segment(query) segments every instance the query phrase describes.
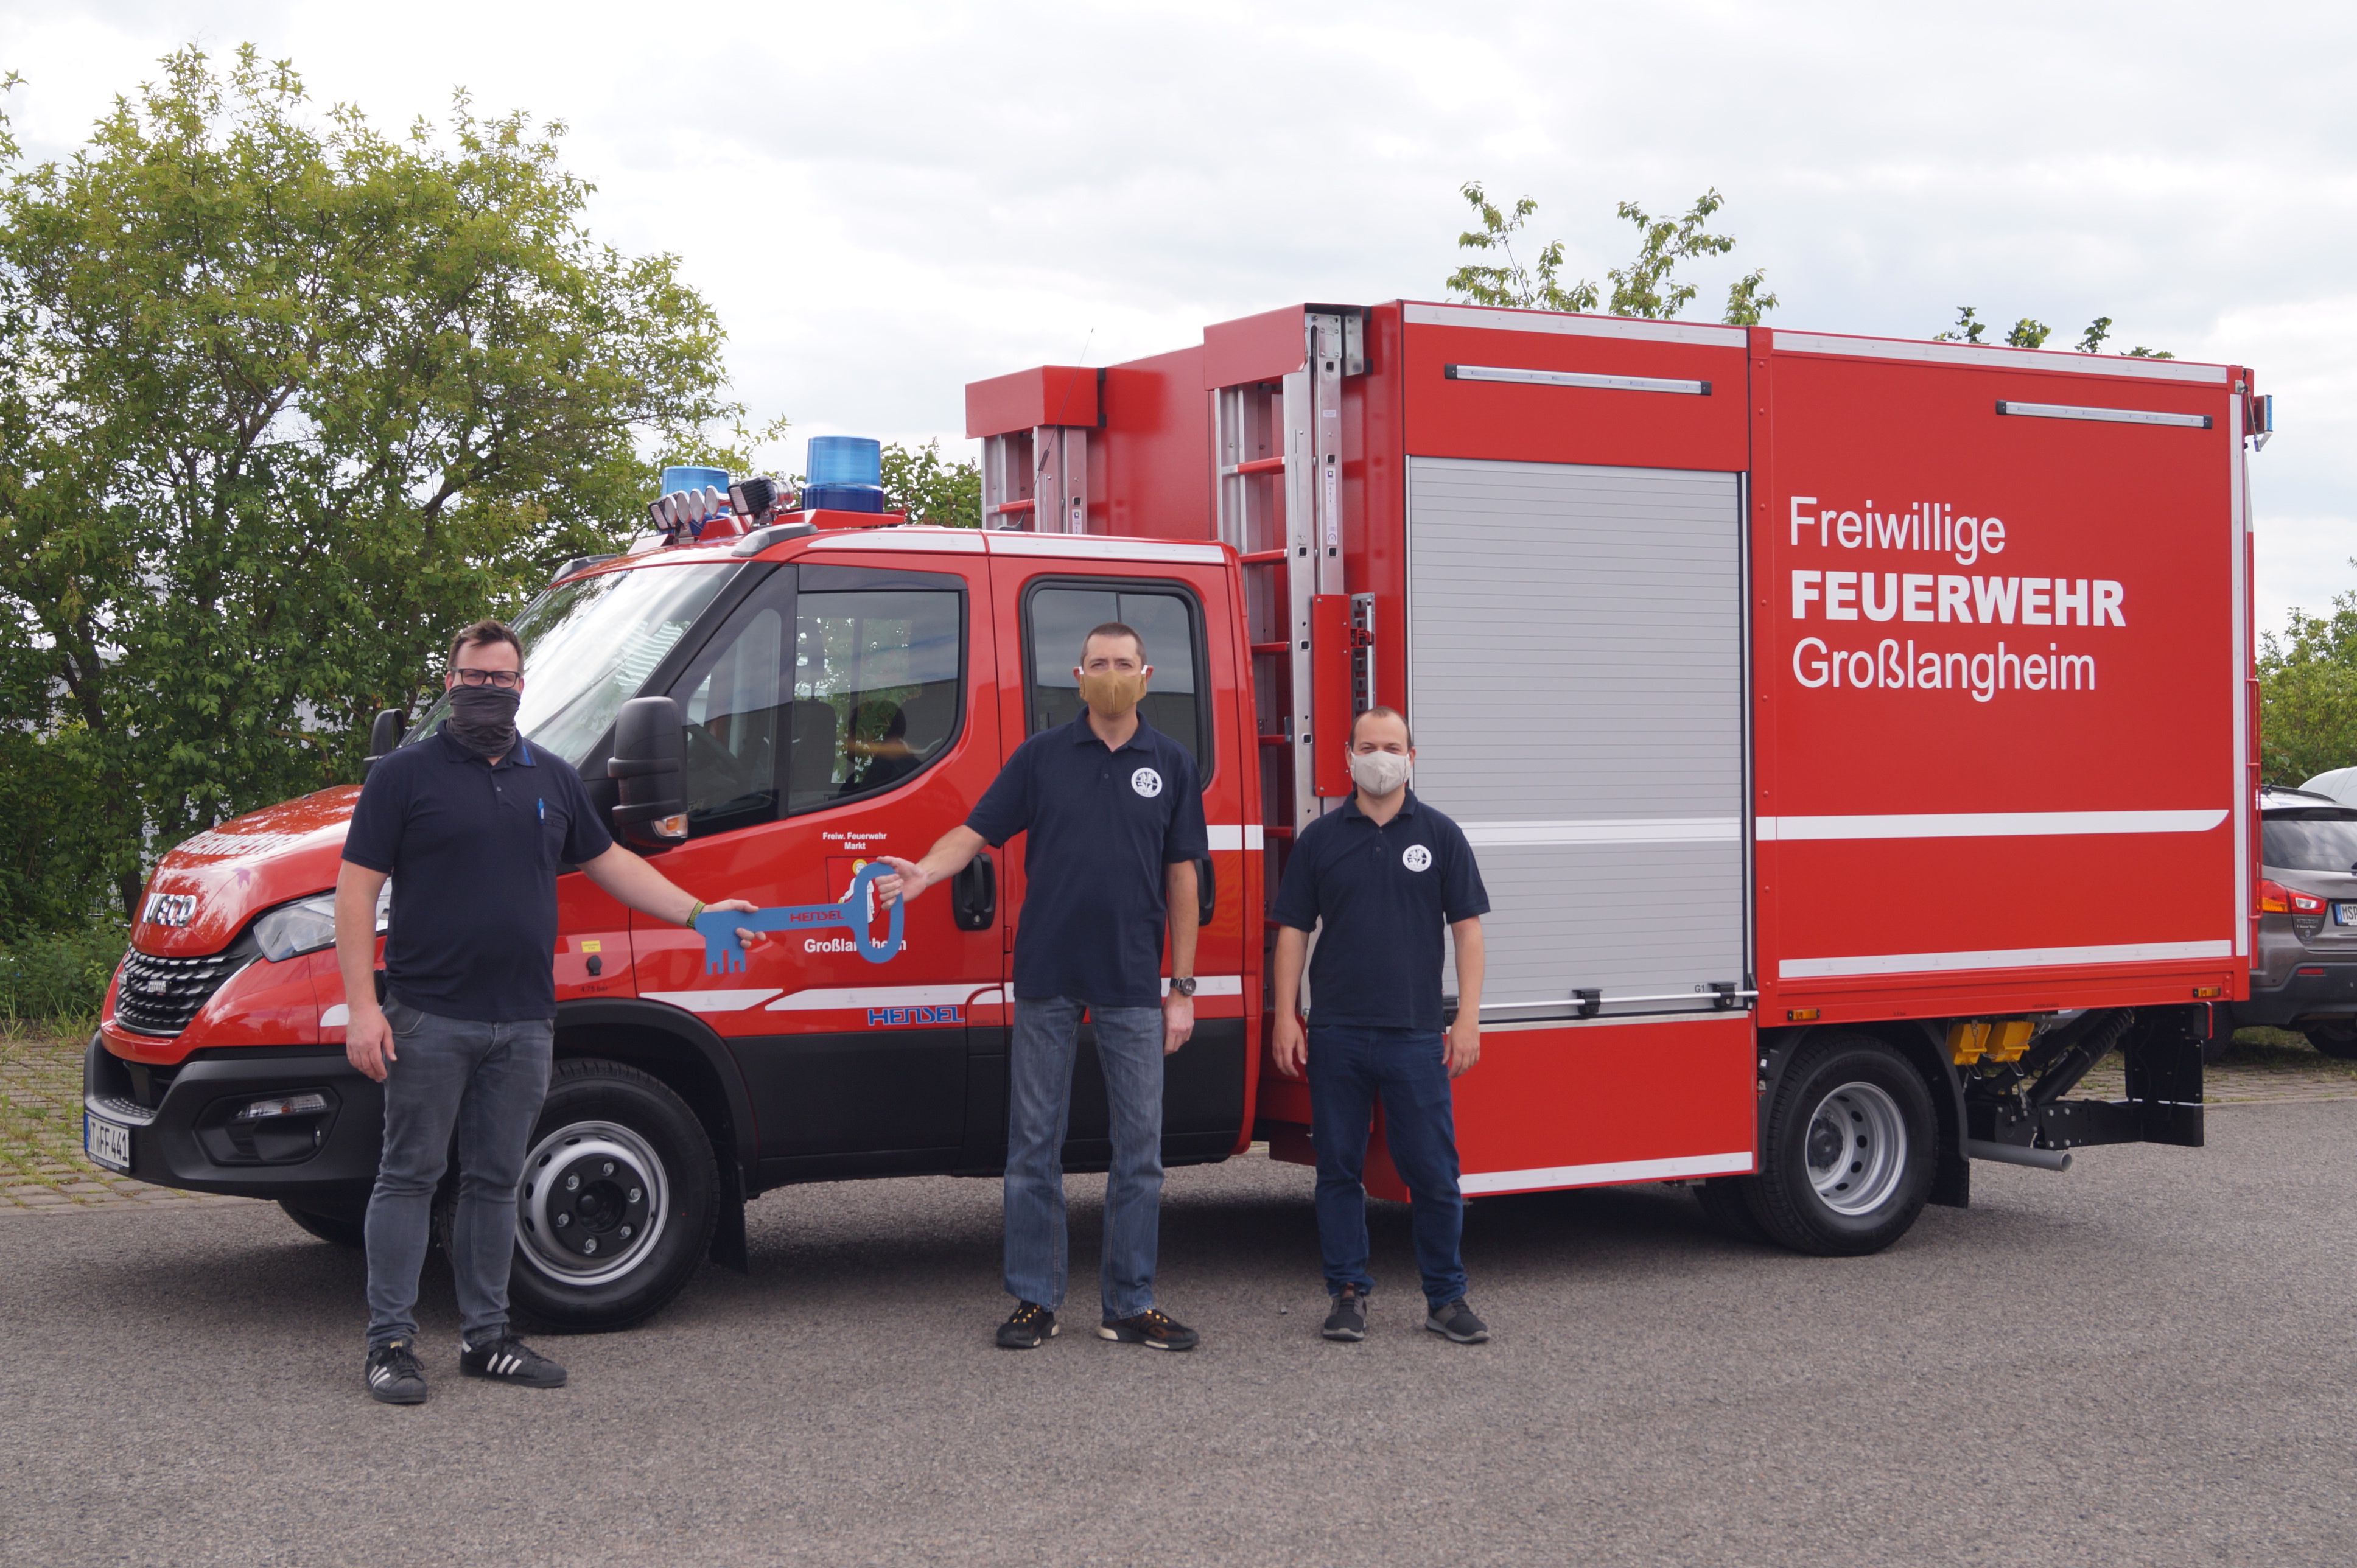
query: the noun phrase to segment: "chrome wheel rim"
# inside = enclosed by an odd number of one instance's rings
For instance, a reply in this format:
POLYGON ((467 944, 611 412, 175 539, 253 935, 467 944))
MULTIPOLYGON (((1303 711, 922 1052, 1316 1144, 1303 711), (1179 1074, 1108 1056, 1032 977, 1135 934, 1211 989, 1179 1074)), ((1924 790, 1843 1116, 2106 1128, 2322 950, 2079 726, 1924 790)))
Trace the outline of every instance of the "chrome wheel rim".
POLYGON ((1878 1086, 1857 1080, 1838 1087, 1826 1095, 1813 1113, 1803 1140, 1806 1171, 1818 1200, 1834 1212, 1849 1218, 1868 1214, 1887 1202, 1900 1182, 1908 1152, 1905 1122, 1892 1096, 1878 1086))
POLYGON ((662 1161, 641 1135, 627 1127, 607 1122, 584 1122, 565 1125, 545 1134, 529 1152, 519 1190, 516 1236, 520 1253, 543 1275, 571 1287, 595 1286, 620 1277, 642 1262, 667 1228, 670 1213, 668 1184, 662 1161))

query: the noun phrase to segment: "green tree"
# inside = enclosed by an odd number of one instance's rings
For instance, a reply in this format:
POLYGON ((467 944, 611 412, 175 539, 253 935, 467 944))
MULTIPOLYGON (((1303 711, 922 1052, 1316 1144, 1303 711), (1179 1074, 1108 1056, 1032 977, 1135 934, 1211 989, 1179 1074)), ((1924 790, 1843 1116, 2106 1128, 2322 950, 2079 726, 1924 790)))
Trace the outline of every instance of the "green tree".
MULTIPOLYGON (((1471 180, 1459 189, 1481 225, 1458 236, 1459 248, 1499 252, 1503 263, 1467 263, 1449 276, 1445 286, 1472 304, 1566 311, 1594 311, 1603 295, 1598 285, 1583 280, 1566 285, 1559 279, 1565 248, 1559 240, 1544 246, 1527 269, 1513 253, 1512 242, 1538 205, 1532 198, 1522 197, 1508 214, 1490 200, 1480 182, 1471 180)), ((1674 318, 1697 295, 1699 286, 1675 279, 1676 265, 1685 260, 1726 254, 1737 245, 1733 237, 1710 233, 1706 225, 1725 200, 1715 188, 1706 192, 1687 213, 1677 219, 1653 219, 1632 201, 1620 202, 1616 214, 1639 229, 1639 254, 1627 267, 1609 270, 1611 315, 1674 318)), ((1756 270, 1731 285, 1722 319, 1729 325, 1754 325, 1780 302, 1775 295, 1764 293, 1765 270, 1756 270)))
POLYGON ((2294 609, 2282 634, 2264 634, 2258 663, 2262 709, 2262 777, 2271 782, 2296 785, 2321 772, 2357 764, 2357 590, 2335 596, 2332 615, 2322 618, 2294 609))
POLYGON ((981 527, 982 495, 979 464, 971 460, 961 463, 943 460, 937 438, 920 448, 890 443, 881 449, 882 478, 888 510, 906 511, 911 521, 949 526, 981 527))
MULTIPOLYGON (((1982 335, 1991 324, 1978 320, 1975 306, 1962 306, 1956 324, 1934 336, 1933 341, 1953 341, 1977 345, 1984 343, 1982 335)), ((2040 349, 2051 334, 2052 328, 2025 316, 2009 329, 2004 340, 2007 346, 2040 349)), ((2098 354, 2110 333, 2114 318, 2100 316, 2086 328, 2074 349, 2081 354, 2098 354)), ((2175 357, 2169 352, 2139 346, 2120 356, 2166 360, 2175 357)))
POLYGON ((388 136, 348 105, 308 118, 298 76, 245 48, 222 71, 193 47, 166 57, 159 80, 118 102, 70 159, 22 168, 11 145, 0 187, 0 693, 3 722, 62 764, 98 845, 98 875, 127 912, 149 855, 231 814, 353 776, 374 710, 413 704, 453 627, 520 604, 561 558, 605 548, 633 532, 653 478, 644 452, 699 444, 703 429, 740 413, 726 397, 717 320, 666 256, 630 258, 592 242, 580 224, 588 186, 559 166, 556 126, 475 116, 462 93, 439 135, 423 122, 388 136))

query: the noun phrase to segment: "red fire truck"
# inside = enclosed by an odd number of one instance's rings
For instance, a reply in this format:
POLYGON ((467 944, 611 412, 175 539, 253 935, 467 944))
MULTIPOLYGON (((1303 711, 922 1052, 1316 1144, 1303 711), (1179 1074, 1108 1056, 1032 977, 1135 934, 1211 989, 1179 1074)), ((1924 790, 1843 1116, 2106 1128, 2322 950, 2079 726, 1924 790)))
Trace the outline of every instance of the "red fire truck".
MULTIPOLYGON (((1482 1064, 1458 1087, 1464 1185, 1471 1195, 1681 1179, 1725 1225, 1818 1254, 1870 1252, 1902 1235, 1925 1202, 1964 1204, 1973 1158, 2063 1168, 2076 1146, 2136 1140, 2198 1145, 2209 1004, 2248 990, 2256 758, 2244 451, 2270 417, 2241 367, 1399 302, 1291 307, 1209 328, 1197 345, 1108 369, 1039 368, 967 389, 985 471, 983 528, 923 527, 865 510, 780 511, 761 482, 658 504, 664 531, 621 556, 572 564, 521 619, 533 674, 522 721, 534 744, 576 763, 634 841, 687 888, 781 907, 842 899, 877 854, 916 854, 963 817, 1019 740, 1079 711, 1071 666, 1082 631, 1110 618, 1141 628, 1157 669, 1146 716, 1198 757, 1210 829, 1196 1039, 1168 1063, 1166 1160, 1310 1159, 1307 1091, 1266 1068, 1267 903, 1293 834, 1348 793, 1343 739, 1354 711, 1394 704, 1416 729, 1419 791, 1465 824, 1491 892, 1482 1064), (2124 1100, 2069 1098, 2092 1063, 2125 1052, 2124 1100)), ((514 1296, 543 1321, 617 1326, 659 1308, 705 1255, 742 1265, 744 1202, 787 1182, 998 1170, 1004 1155, 1008 961, 1024 888, 1020 854, 997 853, 908 913, 903 948, 878 964, 840 926, 769 939, 735 965, 563 876, 556 1074, 521 1191, 514 1296)), ((378 1154, 378 1091, 344 1064, 329 889, 354 790, 347 786, 225 822, 162 860, 87 1058, 91 1154, 145 1180, 276 1198, 310 1230, 350 1241, 378 1154)), ((1066 1163, 1101 1169, 1109 1155, 1102 1085, 1084 1050, 1066 1163)), ((1404 1196, 1378 1149, 1370 1187, 1404 1196)))

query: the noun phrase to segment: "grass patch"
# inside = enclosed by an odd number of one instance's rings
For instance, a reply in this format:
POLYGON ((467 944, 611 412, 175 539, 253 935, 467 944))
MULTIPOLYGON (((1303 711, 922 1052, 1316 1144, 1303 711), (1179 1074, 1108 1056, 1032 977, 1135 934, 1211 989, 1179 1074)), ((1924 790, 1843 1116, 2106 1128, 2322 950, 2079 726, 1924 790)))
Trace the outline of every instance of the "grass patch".
POLYGON ((49 1184, 102 1174, 83 1154, 81 1120, 82 1056, 92 1025, 84 1018, 29 1024, 19 1020, 0 1021, 0 1185, 49 1184))
POLYGON ((2244 1070, 2258 1072, 2291 1072, 2336 1074, 2357 1079, 2357 1062, 2330 1057, 2316 1050, 2303 1033, 2273 1027, 2253 1027, 2237 1030, 2229 1049, 2211 1067, 2211 1070, 2244 1070))

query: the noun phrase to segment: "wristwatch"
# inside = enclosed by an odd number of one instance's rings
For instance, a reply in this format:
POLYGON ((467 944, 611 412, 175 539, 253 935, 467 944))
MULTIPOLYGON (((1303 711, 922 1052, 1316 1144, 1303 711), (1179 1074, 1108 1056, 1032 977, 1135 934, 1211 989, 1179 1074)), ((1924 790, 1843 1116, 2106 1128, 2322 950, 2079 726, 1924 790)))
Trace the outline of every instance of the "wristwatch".
POLYGON ((1169 983, 1170 992, 1174 994, 1190 998, 1196 994, 1199 983, 1195 977, 1173 977, 1169 983))

